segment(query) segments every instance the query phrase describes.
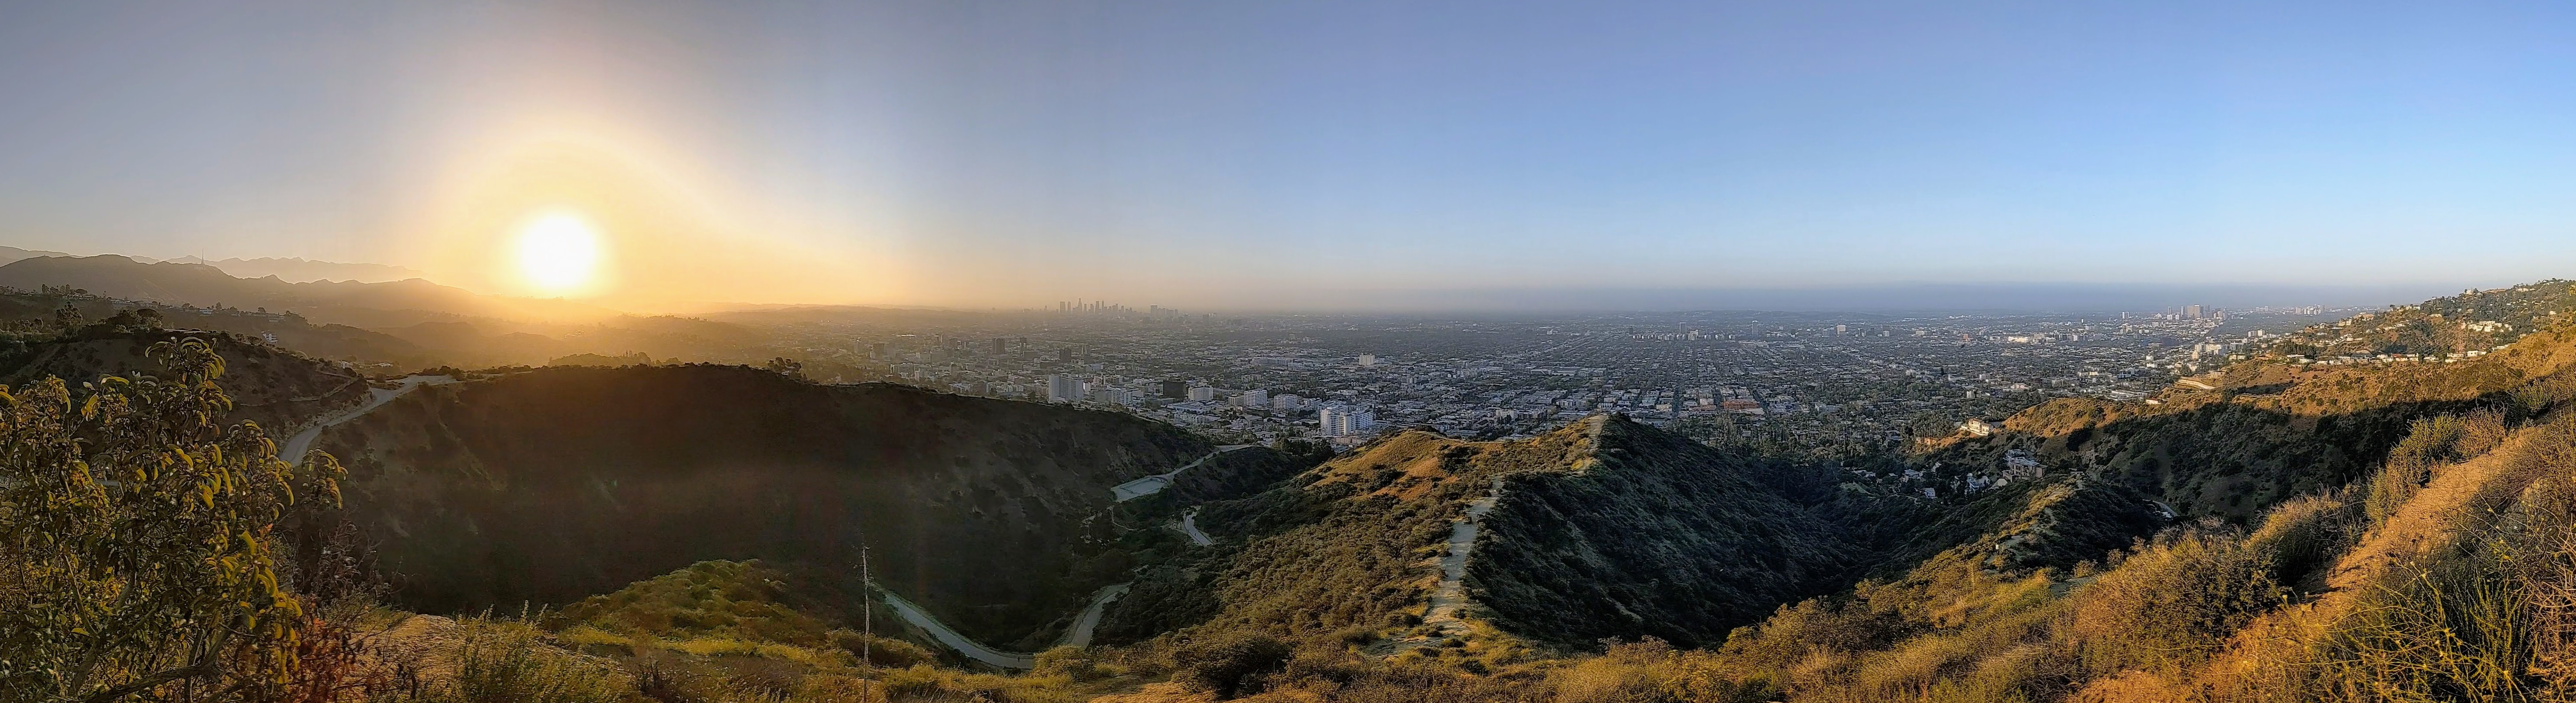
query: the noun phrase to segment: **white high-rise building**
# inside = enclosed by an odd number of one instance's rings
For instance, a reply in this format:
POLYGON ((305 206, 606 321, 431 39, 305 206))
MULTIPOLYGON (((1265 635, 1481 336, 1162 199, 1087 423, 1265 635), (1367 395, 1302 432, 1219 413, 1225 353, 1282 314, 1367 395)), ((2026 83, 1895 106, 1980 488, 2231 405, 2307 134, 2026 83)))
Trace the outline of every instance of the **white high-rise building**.
POLYGON ((1062 374, 1052 374, 1047 376, 1047 401, 1058 403, 1080 401, 1086 396, 1087 384, 1074 376, 1062 374))
POLYGON ((1359 366, 1367 367, 1376 365, 1377 360, 1375 354, 1359 354, 1357 362, 1359 366))
POLYGON ((1376 428, 1374 414, 1369 410, 1348 406, 1328 406, 1319 411, 1320 428, 1323 435, 1330 437, 1341 437, 1367 433, 1376 428))
POLYGON ((1195 402, 1210 402, 1215 400, 1217 391, 1214 387, 1200 386, 1188 389, 1188 400, 1195 402))
POLYGON ((1238 396, 1238 403, 1241 407, 1250 408, 1264 408, 1269 406, 1269 395, 1267 391, 1262 389, 1246 390, 1238 396))
POLYGON ((1290 393, 1273 396, 1270 401, 1269 407, 1276 411, 1293 411, 1302 407, 1303 399, 1298 395, 1290 393))

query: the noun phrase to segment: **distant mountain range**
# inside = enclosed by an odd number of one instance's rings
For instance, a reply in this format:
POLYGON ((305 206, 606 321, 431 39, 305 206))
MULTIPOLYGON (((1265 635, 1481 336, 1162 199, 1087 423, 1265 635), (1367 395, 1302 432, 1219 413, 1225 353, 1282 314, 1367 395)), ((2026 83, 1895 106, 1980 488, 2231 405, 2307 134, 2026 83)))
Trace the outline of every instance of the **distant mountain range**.
MULTIPOLYGON (((369 263, 347 263, 291 258, 264 257, 251 259, 233 258, 211 261, 194 255, 158 260, 130 256, 146 263, 173 263, 209 265, 241 278, 276 277, 287 282, 342 281, 377 283, 425 277, 423 272, 406 267, 369 263)), ((40 257, 75 257, 70 253, 0 246, 0 264, 40 257)))
POLYGON ((66 257, 72 255, 60 252, 22 249, 14 247, 0 246, 0 263, 14 262, 20 260, 38 257, 66 257))
POLYGON ((0 267, 0 286, 33 290, 45 285, 68 285, 101 296, 175 304, 292 311, 312 320, 371 328, 394 327, 463 316, 509 320, 592 321, 618 315, 616 311, 575 302, 484 295, 415 278, 389 282, 290 282, 276 276, 243 279, 211 264, 177 262, 147 263, 117 254, 81 257, 47 256, 20 259, 0 267))
POLYGON ((0 320, 23 321, 49 317, 54 309, 69 305, 95 321, 138 301, 160 307, 173 328, 226 331, 273 338, 278 344, 331 359, 412 369, 443 364, 463 366, 531 365, 572 354, 628 355, 642 353, 654 358, 737 362, 767 358, 759 348, 763 338, 741 325, 689 318, 636 316, 572 301, 484 295, 415 278, 379 283, 353 281, 289 282, 275 276, 242 279, 207 263, 145 262, 109 255, 88 257, 36 256, 0 265, 0 287, 17 291, 0 291, 0 320))
POLYGON ((348 281, 379 283, 426 277, 423 272, 406 267, 369 263, 344 263, 293 258, 271 258, 207 260, 193 256, 181 256, 164 262, 211 265, 237 277, 250 278, 275 277, 289 282, 348 281))

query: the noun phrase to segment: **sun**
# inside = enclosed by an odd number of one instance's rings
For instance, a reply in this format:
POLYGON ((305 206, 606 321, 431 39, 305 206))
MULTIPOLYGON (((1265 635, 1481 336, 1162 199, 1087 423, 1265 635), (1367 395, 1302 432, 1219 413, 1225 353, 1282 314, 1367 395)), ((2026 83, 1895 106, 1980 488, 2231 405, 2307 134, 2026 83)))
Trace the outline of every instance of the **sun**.
POLYGON ((596 229, 578 214, 567 212, 554 212, 537 216, 521 228, 517 242, 517 264, 529 283, 542 291, 559 295, 580 289, 594 278, 601 259, 601 239, 596 229))

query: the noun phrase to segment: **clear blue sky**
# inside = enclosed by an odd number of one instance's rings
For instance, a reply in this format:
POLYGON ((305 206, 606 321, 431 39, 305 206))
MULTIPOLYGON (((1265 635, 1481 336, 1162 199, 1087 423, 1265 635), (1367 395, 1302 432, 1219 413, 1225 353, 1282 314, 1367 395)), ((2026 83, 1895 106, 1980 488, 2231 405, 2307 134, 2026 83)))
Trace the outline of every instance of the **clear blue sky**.
POLYGON ((1250 304, 1290 292, 1513 288, 1726 288, 1941 282, 2123 282, 2486 285, 2576 273, 2576 7, 2541 3, 1350 2, 924 2, 904 3, 15 3, 0 9, 0 245, 161 255, 300 256, 454 268, 501 188, 550 188, 688 223, 663 237, 849 266, 884 285, 808 295, 889 302, 1037 304, 1077 296, 1182 305, 1250 304), (510 179, 548 161, 601 187, 510 179))

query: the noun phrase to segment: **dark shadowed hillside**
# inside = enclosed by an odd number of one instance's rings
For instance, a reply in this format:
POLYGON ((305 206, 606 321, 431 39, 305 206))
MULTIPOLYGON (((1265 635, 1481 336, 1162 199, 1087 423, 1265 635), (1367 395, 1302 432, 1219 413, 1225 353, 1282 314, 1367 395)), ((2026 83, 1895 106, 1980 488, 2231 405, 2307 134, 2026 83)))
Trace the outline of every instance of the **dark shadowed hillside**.
POLYGON ((1467 573, 1474 597, 1504 630, 1566 646, 1586 646, 1601 638, 1655 636, 1680 644, 1716 644, 1731 628, 1760 618, 1779 602, 1840 585, 1831 581, 1855 561, 1828 525, 1750 480, 1743 459, 1622 418, 1593 419, 1589 451, 1566 467, 1513 472, 1503 477, 1501 499, 1488 518, 1467 573))
POLYGON ((822 386, 742 367, 677 366, 620 368, 551 368, 462 384, 423 388, 328 434, 320 445, 349 463, 348 512, 381 546, 382 567, 396 576, 400 601, 431 612, 522 602, 567 603, 706 559, 759 559, 824 575, 850 576, 862 534, 874 547, 877 579, 978 639, 999 644, 1053 636, 1040 628, 1080 609, 1093 590, 1125 579, 1130 557, 1112 547, 1111 485, 1172 469, 1210 452, 1208 443, 1175 428, 1113 413, 950 395, 892 385, 822 386))
POLYGON ((1464 633, 1481 621, 1516 636, 1567 647, 1584 647, 1599 637, 1656 635, 1677 641, 1714 643, 1730 628, 1758 619, 1778 603, 1837 586, 1833 579, 1854 562, 1830 526, 1748 479, 1742 460, 1623 418, 1599 415, 1547 435, 1522 441, 1464 442, 1417 431, 1392 436, 1340 457, 1266 494, 1208 505, 1198 522, 1226 546, 1194 568, 1168 568, 1144 580, 1103 626, 1104 636, 1133 638, 1184 625, 1305 635, 1343 631, 1412 642, 1464 633), (1490 498, 1458 593, 1442 593, 1442 557, 1473 505, 1490 498), (1469 604, 1451 619, 1434 604, 1462 595, 1469 604))
POLYGON ((225 360, 225 372, 220 380, 233 399, 233 407, 225 422, 252 421, 262 426, 272 438, 282 440, 307 422, 328 411, 353 403, 365 394, 368 386, 358 374, 304 355, 226 333, 206 331, 124 331, 95 326, 85 332, 60 339, 34 343, 0 361, 0 384, 18 387, 52 375, 76 386, 105 376, 138 373, 160 377, 168 372, 146 353, 155 343, 189 337, 206 340, 225 360))

